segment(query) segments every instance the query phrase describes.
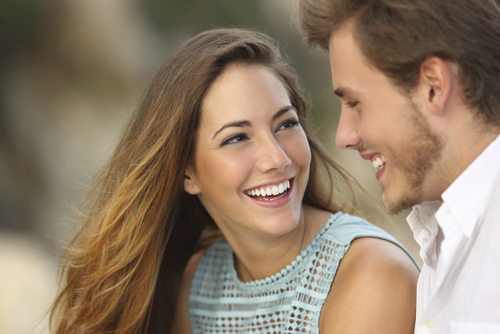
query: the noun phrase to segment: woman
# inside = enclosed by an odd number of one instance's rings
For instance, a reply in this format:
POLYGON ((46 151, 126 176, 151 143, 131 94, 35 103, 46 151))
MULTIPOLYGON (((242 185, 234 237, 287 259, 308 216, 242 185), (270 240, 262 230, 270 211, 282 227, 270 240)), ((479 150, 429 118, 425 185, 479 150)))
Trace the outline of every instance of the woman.
POLYGON ((88 201, 84 224, 67 251, 62 270, 65 282, 52 311, 52 324, 56 333, 135 333, 139 332, 212 333, 352 332, 411 333, 413 329, 417 269, 400 245, 388 235, 358 218, 341 212, 355 213, 356 182, 328 157, 307 129, 306 108, 293 71, 282 59, 275 44, 268 38, 258 33, 234 29, 205 31, 182 45, 153 79, 137 111, 132 117, 109 163, 98 175, 88 201))

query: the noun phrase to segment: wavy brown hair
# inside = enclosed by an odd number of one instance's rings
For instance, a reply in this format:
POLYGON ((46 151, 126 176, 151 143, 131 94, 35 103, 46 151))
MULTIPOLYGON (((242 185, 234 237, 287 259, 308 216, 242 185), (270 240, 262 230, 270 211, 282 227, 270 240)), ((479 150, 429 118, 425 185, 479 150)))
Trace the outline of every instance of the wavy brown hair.
POLYGON ((367 60, 406 92, 411 92, 418 82, 420 66, 428 57, 436 56, 457 64, 465 102, 488 123, 494 126, 500 126, 500 1, 495 0, 305 0, 300 0, 298 13, 301 28, 310 46, 319 46, 328 52, 330 35, 338 30, 348 20, 354 19, 354 36, 363 54, 367 60))
POLYGON ((183 187, 185 168, 193 148, 193 137, 199 121, 201 102, 209 86, 230 64, 257 64, 270 69, 281 79, 299 116, 308 138, 312 153, 311 172, 304 199, 305 203, 334 212, 341 210, 361 214, 354 208, 367 208, 366 204, 358 207, 354 203, 359 192, 357 182, 331 159, 312 134, 307 124, 307 109, 295 73, 282 57, 275 42, 261 33, 236 29, 219 29, 204 32, 184 43, 167 61, 151 81, 138 108, 132 116, 111 158, 96 176, 84 208, 83 224, 67 249, 61 265, 61 289, 53 305, 50 320, 53 333, 168 333, 172 322, 175 299, 185 265, 194 252, 207 245, 220 235, 213 221, 196 197, 187 194, 183 187))

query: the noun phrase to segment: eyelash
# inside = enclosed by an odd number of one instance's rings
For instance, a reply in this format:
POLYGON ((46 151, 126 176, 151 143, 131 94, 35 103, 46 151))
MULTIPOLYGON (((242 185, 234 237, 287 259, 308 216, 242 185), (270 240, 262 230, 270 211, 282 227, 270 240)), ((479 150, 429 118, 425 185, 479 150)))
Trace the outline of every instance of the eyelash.
POLYGON ((355 108, 359 102, 357 101, 351 101, 353 100, 346 102, 346 106, 350 108, 355 108))
POLYGON ((224 146, 228 144, 233 144, 248 139, 247 135, 243 133, 241 133, 231 136, 223 141, 220 146, 220 147, 224 146), (237 140, 239 139, 243 138, 242 139, 244 140, 237 140))
POLYGON ((289 119, 280 124, 281 125, 277 128, 280 129, 284 126, 286 127, 284 128, 294 127, 300 124, 300 122, 298 120, 294 119, 289 119))
MULTIPOLYGON (((233 135, 224 140, 220 145, 220 147, 230 144, 234 144, 241 141, 248 140, 248 136, 244 133, 239 133, 234 135, 233 135)), ((280 124, 277 130, 295 127, 301 123, 298 120, 294 119, 289 119, 280 124)))

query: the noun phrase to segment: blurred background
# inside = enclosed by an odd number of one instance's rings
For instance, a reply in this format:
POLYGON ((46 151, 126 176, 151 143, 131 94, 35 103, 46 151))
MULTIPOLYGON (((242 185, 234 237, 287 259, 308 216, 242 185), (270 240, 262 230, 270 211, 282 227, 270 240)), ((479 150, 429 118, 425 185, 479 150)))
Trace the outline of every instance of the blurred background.
MULTIPOLYGON (((0 5, 0 334, 48 333, 45 314, 56 292, 56 277, 58 262, 74 225, 72 211, 83 199, 94 174, 110 154, 117 141, 121 128, 134 108, 147 82, 173 51, 183 42, 206 29, 218 27, 245 27, 261 30, 277 40, 298 73, 311 105, 311 118, 320 138, 344 166, 379 197, 380 189, 370 162, 361 161, 357 152, 338 151, 334 142, 340 104, 333 94, 327 53, 309 50, 293 22, 296 0, 43 0, 1 0, 0 5)), ((394 222, 383 226, 406 246, 419 261, 418 248, 404 219, 408 211, 392 218, 394 222)))

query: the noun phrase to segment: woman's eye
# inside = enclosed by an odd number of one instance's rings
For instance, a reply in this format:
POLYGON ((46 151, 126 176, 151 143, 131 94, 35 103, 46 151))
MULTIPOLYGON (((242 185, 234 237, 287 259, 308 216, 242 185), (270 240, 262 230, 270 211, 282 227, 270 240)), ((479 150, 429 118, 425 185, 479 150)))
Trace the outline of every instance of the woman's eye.
POLYGON ((237 134, 232 136, 231 136, 223 141, 220 146, 224 146, 228 144, 232 144, 243 141, 247 140, 249 138, 244 134, 237 134))
POLYGON ((278 130, 287 128, 294 127, 300 124, 298 120, 294 119, 289 119, 279 125, 278 130))

